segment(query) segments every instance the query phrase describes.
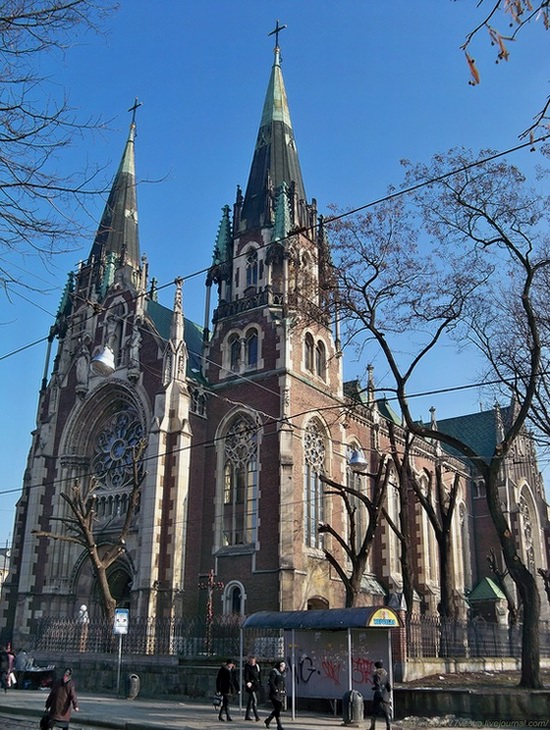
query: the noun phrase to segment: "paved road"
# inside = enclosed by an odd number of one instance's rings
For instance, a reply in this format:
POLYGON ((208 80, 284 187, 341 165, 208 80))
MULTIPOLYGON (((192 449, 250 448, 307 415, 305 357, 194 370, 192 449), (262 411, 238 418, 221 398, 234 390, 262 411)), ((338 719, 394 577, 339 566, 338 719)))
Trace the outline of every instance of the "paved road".
MULTIPOLYGON (((139 699, 132 701, 113 696, 87 694, 83 693, 79 695, 80 712, 72 715, 71 730, 161 730, 218 730, 221 726, 212 705, 190 701, 158 700, 139 699)), ((37 730, 39 719, 43 711, 46 693, 39 690, 13 690, 0 695, 0 727, 12 730, 37 730)), ((418 728, 466 730, 473 728, 505 728, 509 730, 521 730, 532 728, 550 727, 550 721, 530 721, 527 717, 524 724, 511 723, 504 718, 499 721, 474 721, 450 718, 431 719, 413 718, 393 723, 395 730, 414 730, 418 728)), ((335 730, 342 727, 342 718, 299 711, 293 721, 288 710, 284 715, 283 722, 286 730, 335 730)), ((234 730, 249 728, 264 728, 264 723, 244 722, 244 713, 236 708, 232 712, 234 721, 230 727, 234 730)), ((383 719, 377 719, 377 730, 384 728, 383 719)), ((261 709, 262 719, 268 715, 267 707, 261 709)), ((361 726, 364 730, 370 726, 370 720, 366 720, 361 726)))

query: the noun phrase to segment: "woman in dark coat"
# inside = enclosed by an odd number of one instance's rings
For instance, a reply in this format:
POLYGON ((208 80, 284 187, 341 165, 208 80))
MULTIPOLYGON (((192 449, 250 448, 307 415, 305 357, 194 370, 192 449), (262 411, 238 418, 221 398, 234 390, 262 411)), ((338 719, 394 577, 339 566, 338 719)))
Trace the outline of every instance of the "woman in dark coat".
POLYGON ((277 730, 283 730, 280 719, 280 714, 284 706, 286 690, 285 678, 284 674, 286 669, 286 663, 282 660, 277 662, 271 671, 268 679, 269 697, 272 703, 274 709, 264 722, 267 728, 273 718, 277 724, 277 730))
POLYGON ((71 717, 71 710, 79 711, 78 701, 74 685, 72 679, 72 669, 66 669, 62 678, 55 682, 46 700, 45 706, 48 711, 50 720, 49 727, 68 728, 71 717))

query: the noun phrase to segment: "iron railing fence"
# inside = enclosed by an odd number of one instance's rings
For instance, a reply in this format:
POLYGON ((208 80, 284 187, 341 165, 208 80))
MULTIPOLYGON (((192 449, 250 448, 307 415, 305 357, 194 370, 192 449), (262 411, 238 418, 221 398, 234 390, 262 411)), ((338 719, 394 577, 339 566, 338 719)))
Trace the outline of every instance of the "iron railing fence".
MULTIPOLYGON (((242 618, 232 616, 215 618, 211 621, 196 617, 183 617, 171 619, 130 617, 127 634, 123 635, 122 640, 125 654, 198 657, 207 656, 235 657, 239 655, 241 638, 240 629, 242 618)), ((44 618, 37 621, 32 640, 34 650, 42 652, 67 652, 112 653, 118 651, 120 637, 114 634, 112 624, 104 620, 92 620, 86 623, 81 623, 74 619, 62 619, 44 618)), ((243 634, 243 653, 270 659, 282 657, 284 649, 284 637, 281 631, 246 630, 243 634)))
MULTIPOLYGON (((522 625, 518 624, 510 627, 476 618, 465 621, 443 618, 438 615, 419 615, 413 614, 408 622, 407 633, 407 653, 410 658, 466 657, 521 657, 522 625)), ((550 626, 548 622, 540 622, 539 633, 541 656, 550 658, 550 626)))
MULTIPOLYGON (((130 617, 127 634, 122 637, 125 654, 189 657, 193 658, 203 656, 238 657, 241 647, 241 617, 215 617, 210 621, 197 617, 183 617, 168 619, 130 617)), ((443 619, 438 615, 411 615, 407 627, 407 653, 410 658, 467 657, 520 657, 522 628, 519 624, 512 627, 476 619, 465 621, 443 619)), ((33 650, 43 652, 63 652, 114 653, 118 651, 120 638, 113 633, 113 625, 103 620, 93 620, 83 624, 74 619, 43 618, 37 621, 32 638, 33 650)), ((280 630, 246 630, 243 634, 243 655, 253 654, 262 659, 276 659, 284 655, 284 636, 280 630)), ((539 637, 542 657, 550 657, 550 625, 544 621, 540 626, 539 637)))

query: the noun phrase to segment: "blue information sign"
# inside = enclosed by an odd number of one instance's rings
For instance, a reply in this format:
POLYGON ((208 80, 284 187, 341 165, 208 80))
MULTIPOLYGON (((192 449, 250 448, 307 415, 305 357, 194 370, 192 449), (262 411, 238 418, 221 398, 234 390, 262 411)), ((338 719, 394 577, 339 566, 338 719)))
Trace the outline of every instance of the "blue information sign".
POLYGON ((120 608, 115 609, 114 628, 114 634, 128 634, 129 614, 129 609, 120 608))

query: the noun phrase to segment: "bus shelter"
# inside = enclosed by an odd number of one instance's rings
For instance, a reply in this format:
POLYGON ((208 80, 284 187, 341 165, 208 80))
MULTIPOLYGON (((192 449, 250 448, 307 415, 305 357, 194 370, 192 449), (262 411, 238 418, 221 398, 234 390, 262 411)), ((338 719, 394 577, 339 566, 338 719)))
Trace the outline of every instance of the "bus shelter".
POLYGON ((292 718, 296 719, 296 698, 320 698, 332 700, 340 700, 346 691, 357 690, 366 699, 372 699, 372 678, 375 660, 383 660, 390 682, 393 686, 392 664, 391 629, 400 628, 402 624, 398 615, 390 607, 362 607, 354 608, 277 612, 262 611, 251 615, 243 622, 241 630, 241 677, 243 660, 244 634, 247 629, 264 630, 279 630, 284 632, 284 656, 279 657, 287 662, 287 687, 290 691, 292 718))

